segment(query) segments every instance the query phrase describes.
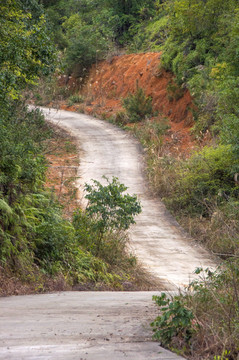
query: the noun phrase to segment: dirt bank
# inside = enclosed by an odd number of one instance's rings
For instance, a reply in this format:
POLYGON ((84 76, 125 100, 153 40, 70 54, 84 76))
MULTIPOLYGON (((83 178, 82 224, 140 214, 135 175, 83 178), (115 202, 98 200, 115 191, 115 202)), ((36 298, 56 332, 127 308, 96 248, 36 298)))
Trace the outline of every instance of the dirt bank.
POLYGON ((167 117, 170 123, 171 129, 170 135, 165 139, 172 149, 172 153, 186 153, 195 146, 194 142, 190 134, 190 130, 193 124, 193 118, 192 111, 193 107, 192 98, 188 90, 182 90, 176 85, 172 74, 164 70, 160 69, 160 53, 143 53, 117 56, 113 57, 109 60, 103 61, 92 67, 85 85, 81 87, 81 79, 76 80, 73 76, 67 80, 61 79, 61 85, 71 88, 72 92, 79 92, 84 96, 85 102, 79 105, 76 104, 70 107, 65 104, 60 109, 74 111, 81 111, 87 114, 99 117, 108 118, 120 111, 123 110, 121 103, 123 98, 135 92, 137 84, 144 89, 147 95, 152 97, 154 110, 159 112, 163 117, 167 117))

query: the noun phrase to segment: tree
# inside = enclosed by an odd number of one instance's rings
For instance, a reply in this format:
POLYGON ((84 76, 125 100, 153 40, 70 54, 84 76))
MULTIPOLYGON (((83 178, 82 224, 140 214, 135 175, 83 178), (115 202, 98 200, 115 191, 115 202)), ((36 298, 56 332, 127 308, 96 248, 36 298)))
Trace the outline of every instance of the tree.
POLYGON ((124 44, 124 39, 128 35, 127 33, 131 26, 137 24, 141 19, 141 15, 143 18, 147 12, 149 17, 150 15, 155 8, 155 1, 149 0, 105 0, 106 6, 111 8, 113 17, 115 17, 115 21, 117 18, 117 24, 115 28, 115 39, 120 42, 124 44))
POLYGON ((0 5, 0 103, 2 105, 11 99, 15 99, 19 97, 19 92, 28 84, 34 84, 38 78, 42 73, 47 74, 54 69, 54 48, 50 40, 46 25, 46 21, 40 7, 35 1, 25 0, 20 1, 12 0, 3 0, 0 5), (36 11, 32 14, 29 10, 36 11))

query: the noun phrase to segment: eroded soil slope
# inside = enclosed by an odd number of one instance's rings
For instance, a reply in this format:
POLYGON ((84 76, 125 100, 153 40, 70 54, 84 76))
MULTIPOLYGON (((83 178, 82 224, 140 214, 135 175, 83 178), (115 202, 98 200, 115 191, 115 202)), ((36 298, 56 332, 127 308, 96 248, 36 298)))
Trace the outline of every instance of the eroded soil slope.
POLYGON ((111 112, 116 108, 120 108, 121 99, 134 92, 136 88, 137 80, 140 87, 144 88, 147 95, 152 97, 153 101, 154 109, 161 112, 175 122, 179 122, 184 121, 186 125, 192 122, 192 115, 190 111, 192 104, 191 96, 187 90, 184 93, 180 94, 172 83, 173 79, 171 74, 159 68, 160 64, 160 53, 148 53, 146 54, 133 54, 113 57, 110 61, 106 61, 92 68, 87 86, 84 90, 87 96, 91 95, 93 100, 93 104, 98 104, 105 108, 106 111, 111 112), (180 99, 177 98, 182 95, 180 99))
POLYGON ((165 139, 173 147, 173 152, 182 153, 194 147, 194 143, 190 135, 190 130, 193 123, 193 118, 192 111, 193 107, 192 98, 188 90, 181 90, 174 82, 173 74, 160 69, 160 53, 144 53, 142 54, 134 54, 115 56, 108 60, 99 63, 92 67, 85 85, 81 88, 81 79, 77 80, 73 77, 62 79, 61 85, 70 87, 73 92, 79 91, 84 97, 86 103, 69 107, 64 105, 60 108, 73 111, 79 110, 87 114, 107 118, 122 110, 121 100, 135 91, 137 84, 144 89, 146 94, 152 97, 154 110, 158 112, 169 119, 171 129, 170 136, 165 139))

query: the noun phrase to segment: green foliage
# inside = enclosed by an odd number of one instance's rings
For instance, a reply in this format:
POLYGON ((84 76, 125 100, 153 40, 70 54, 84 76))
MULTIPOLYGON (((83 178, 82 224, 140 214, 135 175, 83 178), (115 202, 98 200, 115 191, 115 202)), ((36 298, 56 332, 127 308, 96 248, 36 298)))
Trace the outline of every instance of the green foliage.
POLYGON ((154 13, 155 7, 154 1, 150 0, 106 0, 105 5, 111 9, 113 19, 115 20, 115 24, 114 33, 115 39, 119 44, 123 44, 130 40, 130 34, 129 30, 136 24, 141 20, 145 20, 149 18, 154 13))
MULTIPOLYGON (((238 159, 239 149, 239 131, 238 133, 239 125, 239 82, 237 77, 228 76, 228 77, 220 82, 217 87, 219 92, 218 107, 218 117, 219 119, 217 127, 222 143, 227 144, 231 144, 236 158, 238 159)), ((236 173, 239 169, 239 165, 238 161, 234 170, 236 173)))
POLYGON ((110 183, 108 177, 103 177, 107 182, 108 185, 103 185, 99 182, 93 179, 93 186, 89 184, 85 185, 86 197, 89 201, 86 211, 89 216, 95 218, 95 227, 102 233, 109 231, 117 230, 121 229, 124 230, 128 229, 131 224, 135 223, 134 216, 141 212, 141 208, 140 204, 137 200, 137 196, 135 195, 123 194, 127 189, 126 185, 121 184, 115 176, 110 183))
POLYGON ((172 81, 170 81, 167 86, 168 99, 171 101, 176 100, 176 101, 180 99, 184 94, 184 90, 177 84, 172 81))
POLYGON ((192 156, 188 161, 182 162, 180 167, 177 169, 178 173, 177 179, 174 186, 174 194, 166 202, 171 204, 176 209, 177 207, 184 210, 187 213, 196 213, 198 212, 205 216, 211 214, 210 206, 208 205, 212 198, 217 199, 218 202, 222 202, 231 196, 235 196, 238 192, 238 186, 235 185, 234 179, 234 175, 231 170, 236 162, 231 146, 224 146, 222 145, 215 148, 211 147, 206 147, 201 151, 192 156))
POLYGON ((168 16, 163 15, 158 18, 157 16, 154 18, 150 18, 150 20, 142 22, 133 28, 135 34, 130 42, 129 48, 131 52, 144 51, 142 52, 151 51, 158 52, 162 50, 168 34, 167 24, 168 22, 168 16))
POLYGON ((147 117, 151 117, 153 115, 152 102, 152 98, 145 95, 145 93, 143 89, 139 87, 137 82, 137 86, 135 94, 131 94, 123 100, 123 106, 126 110, 126 113, 129 119, 129 122, 138 122, 143 120, 147 117))
POLYGON ((160 13, 168 15, 167 31, 168 35, 163 47, 163 53, 161 59, 161 63, 164 68, 173 72, 176 76, 178 84, 187 84, 197 106, 196 122, 195 131, 196 135, 203 136, 208 129, 221 137, 223 143, 232 144, 235 152, 238 152, 237 122, 239 105, 237 88, 238 66, 238 17, 238 4, 236 0, 231 0, 226 3, 221 0, 186 0, 172 1, 165 2, 160 13))
POLYGON ((104 261, 111 267, 119 267, 121 271, 124 270, 128 271, 133 268, 136 263, 136 259, 132 256, 126 253, 127 235, 123 232, 118 230, 114 232, 110 231, 105 231, 104 234, 100 234, 96 226, 96 222, 85 212, 79 210, 74 213, 73 222, 75 230, 75 236, 77 240, 78 245, 86 250, 94 256, 96 256, 104 261))
POLYGON ((150 324, 153 328, 154 334, 153 338, 160 341, 164 346, 170 346, 174 338, 177 337, 181 339, 184 344, 188 344, 189 343, 193 333, 192 321, 194 318, 192 311, 186 308, 180 296, 176 296, 171 299, 167 298, 166 294, 162 292, 161 296, 153 296, 153 299, 159 307, 161 314, 150 324))
POLYGON ((16 259, 24 258, 26 254, 29 254, 29 262, 32 261, 31 251, 32 247, 30 244, 34 233, 31 222, 32 221, 28 221, 28 208, 35 208, 35 202, 34 197, 37 192, 42 192, 43 182, 45 178, 45 160, 41 154, 43 147, 42 142, 49 136, 49 132, 45 126, 42 115, 38 111, 26 113, 26 107, 17 105, 12 107, 12 111, 7 116, 2 115, 0 122, 0 138, 1 143, 0 166, 0 196, 1 202, 0 219, 0 235, 1 239, 0 252, 0 261, 12 263, 15 267, 19 265, 16 259))
POLYGON ((68 106, 71 106, 77 103, 79 104, 84 102, 84 98, 80 95, 77 93, 73 94, 68 98, 68 106))
POLYGON ((19 95, 19 91, 23 89, 26 85, 35 83, 40 75, 49 73, 54 69, 53 65, 54 61, 54 49, 51 42, 49 34, 46 27, 46 22, 42 10, 34 1, 30 2, 28 7, 26 1, 18 2, 14 0, 5 0, 1 2, 0 9, 1 16, 0 25, 0 105, 6 104, 9 99, 16 99, 19 95), (29 11, 35 10, 34 15, 29 11))
POLYGON ((237 259, 230 259, 221 266, 213 273, 209 270, 206 270, 206 274, 203 274, 202 269, 197 269, 197 273, 201 274, 201 279, 200 279, 191 283, 191 291, 187 294, 185 299, 197 318, 201 326, 197 330, 200 335, 204 337, 206 336, 212 345, 216 335, 219 340, 217 346, 214 350, 216 354, 220 353, 223 360, 230 352, 230 358, 234 359, 237 356, 239 343, 238 342, 239 337, 238 330, 238 316, 239 312, 238 291, 239 288, 238 277, 239 268, 237 259), (203 334, 203 327, 208 329, 207 334, 203 334))
POLYGON ((85 0, 81 1, 73 0, 66 2, 62 0, 54 2, 48 1, 43 1, 53 30, 56 42, 61 50, 65 51, 65 65, 68 72, 74 72, 77 76, 84 77, 84 72, 93 64, 104 58, 109 51, 113 51, 114 47, 125 46, 137 31, 137 24, 150 18, 155 13, 155 2, 152 0, 142 0, 138 1, 134 0, 121 0, 117 1, 107 0, 97 0, 93 2, 90 0, 85 0))
POLYGON ((151 325, 155 333, 154 338, 158 340, 164 345, 172 349, 183 352, 184 357, 216 359, 236 359, 238 354, 239 338, 238 320, 239 310, 238 293, 239 287, 238 278, 238 259, 230 260, 219 267, 213 273, 209 268, 204 271, 200 268, 196 269, 195 273, 199 275, 198 280, 194 280, 186 291, 182 294, 168 298, 164 293, 160 296, 152 297, 160 309, 160 314, 151 325))
POLYGON ((6 268, 24 280, 34 281, 34 273, 39 272, 53 277, 62 274, 67 282, 72 285, 86 282, 102 284, 111 287, 121 287, 121 283, 126 279, 131 278, 136 263, 134 258, 125 252, 127 238, 122 229, 126 229, 133 221, 132 214, 139 212, 140 206, 134 197, 121 194, 126 188, 115 179, 109 186, 108 192, 103 188, 102 200, 107 194, 112 196, 111 201, 106 201, 105 206, 109 212, 104 212, 104 205, 98 207, 96 218, 91 218, 90 212, 95 212, 90 206, 88 213, 77 211, 72 222, 63 218, 61 207, 55 199, 54 194, 50 193, 44 189, 46 163, 42 154, 46 145, 45 140, 52 135, 44 121, 42 114, 37 110, 28 112, 23 105, 17 104, 7 116, 1 118, 0 135, 1 143, 0 166, 0 263, 1 267, 6 268), (99 225, 101 209, 107 216, 104 229, 99 225), (113 208, 113 202, 117 208, 113 208))
POLYGON ((71 17, 64 22, 63 27, 66 33, 65 37, 67 44, 66 58, 65 59, 69 71, 75 71, 77 76, 84 76, 86 70, 88 70, 90 66, 103 58, 111 46, 110 41, 112 34, 109 29, 104 25, 107 23, 107 14, 101 12, 102 18, 98 19, 99 15, 92 18, 93 22, 86 22, 79 13, 71 15, 71 17))
MULTIPOLYGON (((52 277, 61 275, 71 285, 81 282, 105 284, 110 287, 120 287, 123 280, 131 278, 136 260, 125 253, 126 237, 122 230, 127 228, 133 221, 133 214, 140 212, 140 207, 135 198, 119 193, 126 188, 114 179, 111 189, 115 196, 108 206, 114 201, 117 208, 108 213, 103 235, 96 225, 101 215, 96 216, 98 220, 90 218, 91 207, 85 215, 76 215, 73 223, 63 217, 61 207, 55 199, 54 194, 47 191, 44 187, 47 165, 44 156, 46 141, 52 134, 39 110, 29 111, 25 105, 18 100, 21 91, 28 85, 33 85, 41 74, 45 75, 53 70, 54 54, 42 8, 36 0, 6 0, 1 3, 0 44, 0 104, 1 108, 0 125, 0 142, 1 146, 0 159, 0 266, 25 281, 35 281, 37 275, 41 280, 44 274, 52 277), (104 245, 97 258, 97 243, 104 241, 104 245), (114 272, 117 267, 119 275, 114 272), (117 201, 122 201, 122 206, 117 201)), ((67 28, 69 37, 82 31, 81 36, 87 33, 91 12, 87 12, 79 25, 76 17, 71 18, 73 29, 67 28)), ((69 18, 72 13, 73 7, 84 6, 83 2, 79 3, 73 0, 67 3, 60 1, 63 16, 67 8, 69 18)), ((47 83, 48 91, 53 97, 57 94, 56 84, 44 77, 43 81, 47 83)), ((101 34, 91 30, 93 44, 101 34)), ((69 101, 81 102, 80 96, 73 95, 69 101)), ((102 21, 102 30, 108 13, 104 13, 98 22, 102 21)), ((53 2, 45 1, 45 5, 54 6, 53 2)), ((38 101, 45 101, 40 92, 38 101)), ((86 66, 90 59, 86 53, 86 66)), ((89 7, 91 2, 85 1, 89 7)), ((64 22, 62 17, 58 23, 64 22)), ((91 3, 91 8, 95 10, 91 3)))
POLYGON ((29 86, 25 92, 25 96, 33 100, 36 105, 41 106, 46 106, 52 103, 54 107, 59 107, 59 101, 65 100, 71 96, 71 89, 67 86, 59 86, 59 80, 55 73, 54 75, 45 76, 40 79, 37 86, 29 86))

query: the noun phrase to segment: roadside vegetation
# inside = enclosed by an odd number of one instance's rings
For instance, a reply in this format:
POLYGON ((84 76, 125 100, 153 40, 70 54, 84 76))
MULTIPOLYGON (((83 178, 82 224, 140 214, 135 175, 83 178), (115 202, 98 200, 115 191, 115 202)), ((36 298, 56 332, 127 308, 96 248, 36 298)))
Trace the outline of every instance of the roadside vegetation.
POLYGON ((238 139, 238 59, 237 55, 238 23, 238 5, 236 1, 230 1, 226 4, 221 1, 195 1, 167 1, 162 5, 155 22, 154 29, 151 21, 142 27, 143 35, 139 32, 133 44, 139 50, 151 45, 157 37, 158 50, 162 50, 161 67, 174 73, 178 87, 187 87, 193 96, 195 105, 194 116, 195 124, 191 134, 198 140, 199 149, 185 158, 168 154, 162 135, 158 139, 155 131, 147 130, 145 122, 141 127, 135 127, 135 132, 147 150, 148 156, 148 174, 154 189, 181 224, 196 240, 203 244, 222 259, 222 264, 213 275, 209 270, 205 274, 198 269, 197 272, 201 274, 201 281, 191 284, 186 294, 169 299, 165 297, 155 297, 155 301, 159 305, 160 315, 152 324, 156 338, 165 346, 191 359, 237 359, 239 350, 238 335, 238 317, 239 265, 238 260, 239 226, 238 139))
MULTIPOLYGON (((44 118, 38 110, 29 111, 22 103, 17 103, 15 108, 1 123, 1 188, 0 210, 1 218, 1 243, 0 247, 1 279, 2 295, 7 287, 5 274, 9 279, 13 277, 20 279, 22 283, 32 291, 36 292, 75 288, 84 289, 115 289, 120 290, 150 285, 137 265, 136 259, 126 252, 127 236, 124 230, 128 228, 134 221, 134 215, 142 211, 136 197, 125 194, 126 187, 114 178, 106 187, 96 182, 96 189, 90 185, 86 185, 86 196, 89 200, 89 204, 85 212, 77 207, 72 216, 63 216, 62 205, 58 202, 56 194, 45 187, 47 164, 44 153, 49 151, 49 140, 53 135, 52 130, 45 122, 44 118)), ((58 197, 64 203, 63 195, 58 197)))
MULTIPOLYGON (((122 125, 138 123, 130 126, 138 137, 147 151, 148 175, 155 193, 160 196, 183 227, 197 240, 222 259, 222 264, 215 274, 208 273, 203 275, 200 283, 192 284, 188 293, 170 300, 156 299, 161 309, 161 315, 154 323, 155 337, 166 346, 192 359, 238 359, 238 247, 239 235, 238 214, 239 210, 238 155, 239 122, 238 111, 238 5, 236 0, 231 0, 226 3, 221 0, 183 0, 142 2, 138 8, 135 1, 126 2, 129 8, 123 7, 124 1, 114 3, 123 6, 117 8, 118 19, 131 19, 121 27, 111 27, 115 20, 113 8, 107 6, 109 25, 112 32, 108 32, 103 45, 99 42, 99 49, 92 48, 91 59, 92 63, 126 50, 130 52, 155 51, 162 51, 159 77, 162 69, 175 73, 175 82, 168 85, 168 97, 174 101, 180 98, 186 87, 194 98, 193 112, 195 124, 192 130, 192 135, 198 142, 198 150, 186 156, 175 155, 169 152, 164 141, 169 127, 168 121, 161 114, 155 115, 150 107, 150 99, 145 96, 143 89, 139 89, 122 102, 125 112, 118 112, 114 118, 115 122, 122 125)), ((102 17, 106 10, 104 1, 91 10, 87 1, 84 9, 78 10, 78 21, 72 27, 68 27, 73 18, 65 22, 66 38, 71 31, 69 40, 80 35, 77 25, 97 8, 102 17)), ((84 61, 80 55, 77 60, 78 72, 83 78, 84 61)), ((69 41, 69 54, 66 63, 70 61, 72 48, 69 41)), ((92 16, 95 22, 98 16, 92 16)), ((93 25, 88 21, 87 26, 93 25)))

